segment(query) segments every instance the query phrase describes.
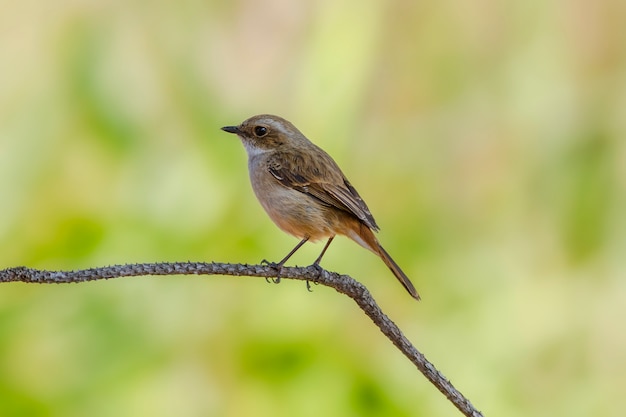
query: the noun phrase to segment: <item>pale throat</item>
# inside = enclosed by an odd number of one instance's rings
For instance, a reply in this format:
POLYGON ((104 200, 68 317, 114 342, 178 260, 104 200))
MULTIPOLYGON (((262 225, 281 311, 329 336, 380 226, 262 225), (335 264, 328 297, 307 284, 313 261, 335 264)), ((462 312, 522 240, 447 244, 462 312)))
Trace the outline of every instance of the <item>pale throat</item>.
POLYGON ((250 158, 260 155, 269 151, 269 149, 264 149, 254 145, 247 141, 243 140, 242 141, 242 142, 250 158))

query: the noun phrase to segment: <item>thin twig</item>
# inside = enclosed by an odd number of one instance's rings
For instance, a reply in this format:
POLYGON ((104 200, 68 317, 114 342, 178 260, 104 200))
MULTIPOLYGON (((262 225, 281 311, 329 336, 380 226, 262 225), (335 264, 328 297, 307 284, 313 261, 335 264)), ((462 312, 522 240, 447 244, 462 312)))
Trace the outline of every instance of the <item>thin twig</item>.
MULTIPOLYGON (((411 343, 393 321, 384 314, 371 295, 367 288, 349 276, 327 271, 318 267, 283 267, 280 271, 281 278, 309 281, 334 288, 335 290, 352 298, 364 312, 405 356, 409 359, 428 380, 434 385, 466 416, 478 417, 483 415, 423 356, 411 343)), ((97 280, 133 276, 158 275, 216 275, 249 276, 271 278, 277 275, 277 269, 270 265, 254 265, 219 263, 182 262, 180 263, 151 263, 120 265, 72 271, 52 271, 40 270, 23 267, 17 267, 0 270, 0 282, 17 282, 50 284, 55 283, 76 283, 97 280)))

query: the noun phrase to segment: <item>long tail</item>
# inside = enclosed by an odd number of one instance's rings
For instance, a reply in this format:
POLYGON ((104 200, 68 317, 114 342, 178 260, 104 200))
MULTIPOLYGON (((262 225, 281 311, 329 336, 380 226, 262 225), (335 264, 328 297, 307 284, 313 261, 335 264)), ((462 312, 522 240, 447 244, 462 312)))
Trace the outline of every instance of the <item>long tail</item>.
POLYGON ((417 300, 420 300, 420 297, 414 286, 410 280, 391 257, 377 241, 377 247, 379 256, 409 293, 411 296, 417 300))
POLYGON ((370 250, 379 256, 412 297, 420 301, 420 297, 414 286, 410 280, 397 264, 379 243, 374 234, 366 225, 360 223, 357 234, 353 229, 346 235, 362 246, 370 250))

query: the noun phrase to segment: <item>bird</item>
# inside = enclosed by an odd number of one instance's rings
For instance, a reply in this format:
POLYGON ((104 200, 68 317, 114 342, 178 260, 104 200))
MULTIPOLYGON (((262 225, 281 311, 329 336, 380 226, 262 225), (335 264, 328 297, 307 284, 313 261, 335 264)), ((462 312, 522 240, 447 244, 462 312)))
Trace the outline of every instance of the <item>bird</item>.
POLYGON ((249 118, 238 125, 221 127, 223 131, 237 135, 247 151, 249 176, 253 190, 258 200, 271 219, 281 230, 301 240, 276 266, 282 267, 297 250, 308 241, 328 240, 313 265, 318 267, 323 256, 336 235, 343 235, 379 256, 385 264, 413 298, 419 301, 420 297, 410 280, 379 242, 374 233, 380 229, 365 202, 329 154, 313 143, 290 122, 281 117, 268 114, 261 114, 249 118))

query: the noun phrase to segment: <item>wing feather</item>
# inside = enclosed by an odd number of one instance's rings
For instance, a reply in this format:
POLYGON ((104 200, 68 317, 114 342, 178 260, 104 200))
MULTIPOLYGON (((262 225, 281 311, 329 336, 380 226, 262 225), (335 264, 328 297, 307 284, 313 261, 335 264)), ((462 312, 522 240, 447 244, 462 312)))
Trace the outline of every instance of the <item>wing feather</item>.
POLYGON ((284 186, 297 190, 325 205, 351 213, 372 230, 380 230, 366 204, 355 189, 345 177, 337 165, 327 153, 315 146, 311 150, 314 154, 305 162, 301 152, 282 152, 274 154, 268 161, 268 169, 271 175, 284 186))

